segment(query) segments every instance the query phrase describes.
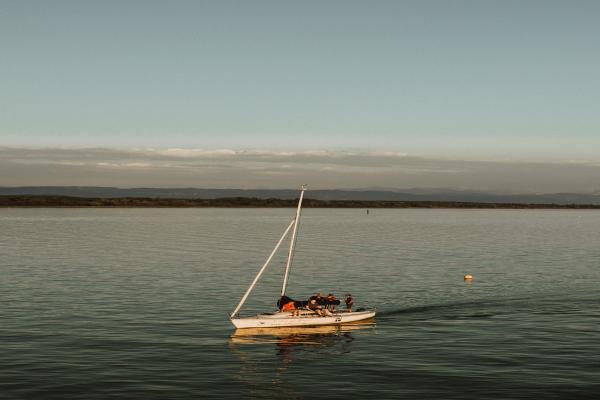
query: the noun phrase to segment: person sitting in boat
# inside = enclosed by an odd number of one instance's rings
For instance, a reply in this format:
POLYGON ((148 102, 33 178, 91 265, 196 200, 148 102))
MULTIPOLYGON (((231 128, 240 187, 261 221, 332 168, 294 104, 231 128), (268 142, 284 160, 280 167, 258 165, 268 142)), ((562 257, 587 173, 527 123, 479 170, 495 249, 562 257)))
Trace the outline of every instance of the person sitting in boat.
POLYGON ((309 298, 308 305, 307 303, 307 308, 315 313, 319 316, 323 316, 322 310, 322 306, 318 304, 316 300, 313 295, 313 297, 309 298))
POLYGON ((351 294, 349 293, 345 295, 345 301, 346 307, 348 312, 352 312, 352 307, 354 303, 354 300, 351 294))
POLYGON ((290 311, 292 316, 299 316, 300 314, 300 310, 296 308, 295 303, 297 302, 293 301, 287 302, 289 303, 284 304, 281 310, 281 311, 285 312, 290 311))
MULTIPOLYGON (((317 296, 312 296, 308 299, 308 303, 305 307, 316 314, 320 317, 331 317, 333 314, 322 306, 317 299, 317 296)), ((322 301, 324 301, 324 297, 321 297, 322 301)))
POLYGON ((302 302, 298 302, 286 296, 282 296, 279 300, 277 305, 278 305, 279 310, 283 312, 291 311, 293 317, 294 316, 299 316, 300 312, 299 308, 300 308, 302 302))
POLYGON ((325 308, 333 312, 335 312, 335 307, 340 304, 340 301, 331 293, 329 293, 327 297, 325 299, 326 303, 325 308))
POLYGON ((322 306, 325 305, 325 299, 319 291, 318 293, 317 293, 309 298, 309 301, 314 300, 315 300, 317 304, 322 306))
POLYGON ((277 302, 277 306, 280 311, 281 311, 284 305, 294 300, 290 298, 289 297, 284 295, 285 296, 281 296, 280 298, 277 302))
POLYGON ((307 306, 307 308, 315 313, 320 316, 332 316, 331 312, 327 309, 322 307, 326 302, 325 298, 321 294, 320 292, 315 295, 310 297, 307 306))

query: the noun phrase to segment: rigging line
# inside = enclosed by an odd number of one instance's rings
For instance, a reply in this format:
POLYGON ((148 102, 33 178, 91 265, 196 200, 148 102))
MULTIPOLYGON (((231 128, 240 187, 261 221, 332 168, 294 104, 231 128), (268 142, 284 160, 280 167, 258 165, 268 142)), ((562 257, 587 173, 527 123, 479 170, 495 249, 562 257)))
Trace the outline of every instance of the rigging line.
POLYGON ((235 309, 230 315, 231 319, 237 314, 248 297, 264 271, 277 251, 286 236, 295 223, 295 220, 292 220, 281 237, 273 250, 266 261, 263 265, 251 284, 240 301, 235 309))

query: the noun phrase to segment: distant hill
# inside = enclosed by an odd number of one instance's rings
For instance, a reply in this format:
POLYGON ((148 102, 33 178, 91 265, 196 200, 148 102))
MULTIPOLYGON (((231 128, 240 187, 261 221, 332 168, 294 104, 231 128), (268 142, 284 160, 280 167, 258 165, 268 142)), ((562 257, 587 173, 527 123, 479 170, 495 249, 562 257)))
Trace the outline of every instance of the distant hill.
MULTIPOLYGON (((583 193, 525 194, 501 194, 497 193, 443 189, 370 190, 346 190, 309 190, 306 195, 310 199, 329 201, 334 200, 363 201, 418 201, 441 202, 500 203, 549 204, 600 204, 600 193, 587 194, 583 193)), ((235 198, 277 199, 288 200, 298 198, 298 189, 277 190, 271 189, 249 189, 175 188, 124 188, 102 187, 62 186, 32 186, 30 187, 0 187, 0 195, 30 195, 65 196, 91 198, 150 198, 173 199, 202 199, 235 198)))

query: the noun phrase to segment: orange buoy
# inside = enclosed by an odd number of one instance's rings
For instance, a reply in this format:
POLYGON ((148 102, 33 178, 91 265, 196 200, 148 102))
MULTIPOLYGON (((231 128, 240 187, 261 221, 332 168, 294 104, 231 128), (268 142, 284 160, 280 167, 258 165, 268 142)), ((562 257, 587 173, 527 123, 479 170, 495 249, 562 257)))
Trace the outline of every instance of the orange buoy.
POLYGON ((465 281, 469 281, 473 279, 473 276, 470 274, 466 274, 465 276, 464 274, 464 279, 465 281))

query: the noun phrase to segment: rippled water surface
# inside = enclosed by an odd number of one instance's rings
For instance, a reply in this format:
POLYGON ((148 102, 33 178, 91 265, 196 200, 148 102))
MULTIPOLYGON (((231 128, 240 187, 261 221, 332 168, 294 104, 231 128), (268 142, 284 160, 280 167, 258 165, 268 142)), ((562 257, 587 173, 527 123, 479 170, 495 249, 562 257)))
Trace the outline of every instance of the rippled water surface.
MULTIPOLYGON (((288 295, 302 299, 315 292, 353 293, 359 306, 378 307, 375 324, 341 329, 284 330, 258 335, 235 332, 227 318, 292 217, 293 209, 0 209, 0 398, 65 399, 143 398, 149 399, 230 398, 439 398, 595 398, 600 389, 600 211, 490 210, 370 210, 305 209, 288 295), (463 282, 464 273, 474 274, 473 283, 463 282)), ((272 309, 280 288, 285 250, 274 261, 243 310, 247 314, 272 309)))

